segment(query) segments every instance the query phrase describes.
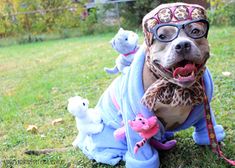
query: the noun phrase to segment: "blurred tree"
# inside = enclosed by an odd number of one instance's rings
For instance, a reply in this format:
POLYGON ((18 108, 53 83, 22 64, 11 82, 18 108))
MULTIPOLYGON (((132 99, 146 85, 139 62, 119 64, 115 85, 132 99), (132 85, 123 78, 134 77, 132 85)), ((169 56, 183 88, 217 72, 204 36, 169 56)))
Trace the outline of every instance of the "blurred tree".
POLYGON ((123 23, 127 28, 139 26, 142 22, 142 19, 145 15, 147 13, 153 9, 157 6, 162 3, 165 3, 174 2, 174 0, 144 0, 146 1, 140 0, 136 0, 136 1, 124 3, 121 3, 121 11, 122 21, 123 23))
POLYGON ((84 4, 87 0, 82 0, 75 4, 72 0, 62 0, 64 1, 58 0, 1 0, 0 5, 0 16, 1 20, 0 25, 0 34, 3 33, 7 36, 13 36, 19 34, 29 34, 29 42, 32 35, 37 35, 43 33, 55 32, 56 31, 63 34, 66 29, 77 27, 79 26, 81 19, 81 15, 84 11, 84 4))
POLYGON ((13 15, 16 9, 15 10, 16 5, 10 0, 3 0, 2 4, 1 5, 0 12, 2 19, 0 26, 1 31, 6 35, 8 35, 12 33, 13 31, 14 33, 15 25, 14 26, 15 19, 15 15, 13 15))
POLYGON ((235 25, 235 1, 233 0, 208 0, 208 3, 209 1, 211 6, 210 9, 208 11, 209 21, 210 19, 211 24, 218 25, 235 25))

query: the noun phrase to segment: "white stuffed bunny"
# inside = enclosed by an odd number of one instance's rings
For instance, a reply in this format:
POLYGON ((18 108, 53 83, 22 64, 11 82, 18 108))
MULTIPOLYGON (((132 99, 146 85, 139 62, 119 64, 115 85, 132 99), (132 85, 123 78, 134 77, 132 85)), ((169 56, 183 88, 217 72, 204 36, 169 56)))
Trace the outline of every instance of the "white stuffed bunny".
POLYGON ((67 108, 70 113, 75 116, 77 128, 79 131, 79 133, 75 140, 73 141, 72 145, 75 147, 82 147, 86 138, 92 134, 94 134, 98 133, 102 131, 103 127, 101 116, 99 112, 92 108, 88 108, 89 104, 89 101, 79 96, 75 96, 68 99, 68 106, 67 108))
POLYGON ((120 28, 118 32, 115 36, 111 41, 112 47, 120 54, 117 58, 115 62, 116 62, 116 65, 112 68, 104 68, 105 71, 110 74, 115 74, 119 72, 123 73, 124 72, 124 68, 130 66, 134 58, 135 53, 137 52, 139 48, 138 41, 138 34, 134 33, 133 31, 125 30, 122 28, 120 28))

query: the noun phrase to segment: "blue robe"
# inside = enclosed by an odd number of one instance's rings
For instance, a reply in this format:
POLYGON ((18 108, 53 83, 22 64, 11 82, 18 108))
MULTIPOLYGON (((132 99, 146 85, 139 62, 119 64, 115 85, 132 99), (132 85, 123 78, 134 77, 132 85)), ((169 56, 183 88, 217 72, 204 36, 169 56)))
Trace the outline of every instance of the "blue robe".
MULTIPOLYGON (((149 111, 140 101, 144 93, 142 78, 142 74, 145 58, 145 51, 144 47, 141 47, 134 57, 134 60, 130 67, 126 68, 125 74, 118 76, 106 90, 100 98, 98 103, 95 108, 101 112, 104 125, 104 128, 102 132, 91 136, 92 142, 90 142, 93 147, 93 150, 86 150, 86 147, 82 148, 83 152, 91 159, 94 159, 98 162, 114 165, 118 163, 121 160, 125 160, 127 168, 141 168, 145 167, 150 168, 157 168, 160 164, 158 151, 151 146, 148 142, 142 147, 139 150, 135 155, 134 152, 134 147, 136 143, 142 139, 137 132, 134 131, 129 127, 128 120, 133 120, 138 113, 142 113, 147 118, 154 115, 153 112, 149 111), (122 140, 118 141, 114 138, 113 133, 114 131, 122 126, 122 121, 124 122, 126 133, 126 138, 122 140)), ((185 122, 175 129, 174 131, 179 131, 194 126, 195 130, 193 134, 193 138, 196 143, 201 145, 204 144, 209 144, 209 140, 204 115, 204 110, 203 103, 194 107, 185 122)), ((204 73, 203 77, 204 79, 206 91, 209 101, 211 101, 213 92, 213 82, 208 68, 204 73)), ((213 123, 218 141, 220 141, 224 138, 225 134, 222 126, 216 124, 213 112, 212 112, 213 123)), ((163 138, 163 135, 159 136, 163 138)))

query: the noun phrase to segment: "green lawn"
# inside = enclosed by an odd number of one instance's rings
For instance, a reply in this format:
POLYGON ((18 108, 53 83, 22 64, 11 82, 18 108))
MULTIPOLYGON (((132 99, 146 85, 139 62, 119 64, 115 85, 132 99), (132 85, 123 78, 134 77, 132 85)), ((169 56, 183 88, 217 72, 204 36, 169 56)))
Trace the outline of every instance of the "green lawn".
MULTIPOLYGON (((113 37, 114 33, 103 35, 91 36, 61 40, 21 45, 16 45, 0 48, 0 160, 35 160, 34 165, 21 165, 21 167, 42 167, 36 161, 45 160, 43 167, 76 167, 111 167, 106 165, 100 164, 90 161, 82 154, 80 150, 71 148, 65 152, 53 153, 47 155, 31 156, 24 154, 24 150, 31 149, 58 148, 69 147, 77 134, 74 118, 66 111, 67 99, 71 96, 80 95, 89 99, 91 108, 95 105, 99 97, 115 76, 107 75, 103 70, 104 66, 112 66, 117 55, 108 42, 113 37), (39 131, 36 135, 26 131, 28 125, 33 124, 38 126, 39 131), (51 121, 57 118, 63 118, 64 123, 52 126, 51 121), (60 159, 63 164, 58 164, 60 159)), ((224 142, 225 144, 222 149, 227 157, 235 159, 235 69, 235 27, 229 27, 227 28, 212 28, 209 35, 209 39, 211 46, 211 57, 208 64, 214 79, 215 86, 215 90, 212 106, 217 118, 217 122, 224 126, 227 135, 224 142), (228 71, 232 73, 230 77, 225 77, 221 72, 228 71)), ((175 149, 160 154, 163 168, 180 167, 184 168, 187 167, 197 168, 202 167, 229 167, 227 163, 216 158, 209 148, 200 147, 194 144, 191 135, 193 128, 176 134, 176 139, 179 141, 175 149)), ((124 163, 120 163, 119 167, 124 167, 124 163)))

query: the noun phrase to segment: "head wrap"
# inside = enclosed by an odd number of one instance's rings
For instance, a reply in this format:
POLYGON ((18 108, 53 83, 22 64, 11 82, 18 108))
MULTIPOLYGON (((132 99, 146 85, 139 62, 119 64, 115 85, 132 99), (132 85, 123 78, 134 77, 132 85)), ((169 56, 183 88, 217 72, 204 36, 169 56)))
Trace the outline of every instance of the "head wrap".
POLYGON ((145 37, 145 41, 148 46, 152 45, 153 36, 150 32, 149 30, 153 27, 158 24, 167 23, 176 23, 189 20, 203 19, 207 19, 205 10, 202 6, 194 4, 178 3, 171 3, 169 4, 164 4, 157 7, 147 14, 143 19, 143 20, 142 24, 145 37))

